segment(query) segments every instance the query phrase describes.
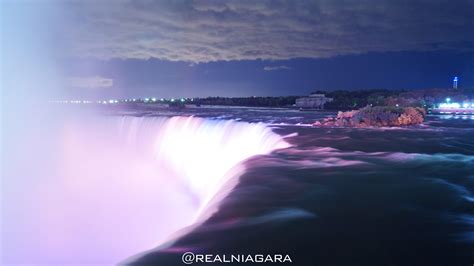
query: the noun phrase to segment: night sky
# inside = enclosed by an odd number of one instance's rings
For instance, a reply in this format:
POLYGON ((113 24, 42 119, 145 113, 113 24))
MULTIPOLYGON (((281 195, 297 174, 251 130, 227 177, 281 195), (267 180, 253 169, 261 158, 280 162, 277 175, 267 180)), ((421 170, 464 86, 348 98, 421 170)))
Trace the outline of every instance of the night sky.
POLYGON ((450 87, 453 76, 460 76, 460 88, 474 87, 474 0, 346 1, 328 0, 306 1, 122 1, 91 1, 77 2, 57 1, 23 2, 5 1, 2 11, 4 32, 11 33, 12 48, 19 50, 26 40, 38 44, 33 53, 37 56, 48 57, 48 62, 64 80, 60 90, 62 97, 96 98, 113 97, 169 97, 305 95, 315 90, 356 89, 409 89, 450 87), (15 24, 15 32, 10 28, 15 24))

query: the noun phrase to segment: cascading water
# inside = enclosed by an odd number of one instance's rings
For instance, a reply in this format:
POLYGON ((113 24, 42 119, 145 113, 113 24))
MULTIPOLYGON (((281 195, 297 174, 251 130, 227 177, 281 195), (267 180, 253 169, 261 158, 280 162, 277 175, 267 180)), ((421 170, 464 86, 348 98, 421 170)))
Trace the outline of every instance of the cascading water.
MULTIPOLYGON (((112 264, 137 253, 150 249, 170 239, 171 234, 196 222, 215 195, 232 187, 227 179, 240 171, 238 164, 247 158, 289 146, 282 138, 263 124, 254 124, 231 121, 210 120, 192 117, 136 117, 127 116, 90 119, 76 119, 59 125, 50 140, 40 139, 49 146, 33 169, 17 168, 14 176, 23 176, 23 180, 11 181, 9 195, 5 196, 16 209, 8 209, 4 225, 9 230, 5 234, 6 261, 14 263, 33 263, 54 264, 75 263, 112 264), (15 191, 24 193, 20 200, 15 191)), ((34 154, 44 148, 40 146, 30 146, 30 153, 34 154)))

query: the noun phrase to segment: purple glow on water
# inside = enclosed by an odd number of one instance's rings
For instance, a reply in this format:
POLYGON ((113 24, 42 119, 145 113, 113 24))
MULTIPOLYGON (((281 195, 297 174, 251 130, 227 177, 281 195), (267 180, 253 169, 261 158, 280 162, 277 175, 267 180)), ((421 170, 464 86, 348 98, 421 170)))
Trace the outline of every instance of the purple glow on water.
POLYGON ((210 202, 223 197, 237 181, 227 182, 242 170, 238 163, 255 155, 268 153, 273 150, 289 146, 283 139, 264 125, 230 121, 220 121, 189 117, 156 118, 134 117, 100 117, 96 118, 66 120, 61 123, 47 137, 37 136, 25 142, 23 161, 28 162, 35 158, 35 164, 14 166, 11 175, 18 179, 9 181, 6 198, 10 203, 4 214, 4 247, 5 261, 9 263, 62 264, 114 264, 132 255, 155 247, 173 238, 176 232, 194 224, 213 212, 210 202))

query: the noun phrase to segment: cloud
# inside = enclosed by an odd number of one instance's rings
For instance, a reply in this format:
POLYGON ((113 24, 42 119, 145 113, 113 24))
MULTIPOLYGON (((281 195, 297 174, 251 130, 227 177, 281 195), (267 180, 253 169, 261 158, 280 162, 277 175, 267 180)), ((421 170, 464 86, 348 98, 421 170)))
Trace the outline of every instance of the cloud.
POLYGON ((81 88, 105 88, 112 87, 113 85, 113 79, 101 77, 99 76, 93 76, 89 77, 70 77, 68 78, 68 82, 72 87, 81 88))
POLYGON ((406 51, 427 51, 453 49, 464 50, 474 50, 474 18, 474 0, 442 0, 430 1, 424 0, 402 1, 380 0, 357 0, 342 1, 326 0, 304 1, 180 1, 118 0, 114 1, 84 1, 64 4, 70 15, 70 20, 65 25, 65 39, 70 41, 72 55, 105 59, 144 59, 153 58, 172 61, 205 62, 225 60, 252 60, 256 59, 273 60, 296 58, 317 58, 371 52, 406 51))
POLYGON ((269 71, 284 70, 290 70, 291 68, 287 66, 283 65, 279 65, 281 66, 266 66, 262 69, 265 71, 269 71))

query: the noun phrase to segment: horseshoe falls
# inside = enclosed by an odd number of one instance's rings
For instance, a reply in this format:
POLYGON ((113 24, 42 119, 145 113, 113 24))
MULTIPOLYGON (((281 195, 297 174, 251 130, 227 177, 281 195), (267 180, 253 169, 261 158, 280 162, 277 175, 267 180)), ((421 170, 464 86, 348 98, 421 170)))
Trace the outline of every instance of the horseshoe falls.
POLYGON ((254 156, 268 154, 275 150, 290 147, 287 142, 263 123, 253 123, 205 119, 189 116, 159 117, 111 116, 89 116, 50 122, 47 129, 17 138, 19 142, 6 173, 16 178, 5 180, 4 199, 8 203, 3 210, 4 217, 3 226, 9 230, 4 232, 4 251, 9 256, 4 259, 13 263, 56 264, 115 264, 130 256, 153 248, 183 233, 183 229, 194 225, 216 211, 218 201, 228 193, 238 181, 238 175, 245 170, 241 162, 254 156))

